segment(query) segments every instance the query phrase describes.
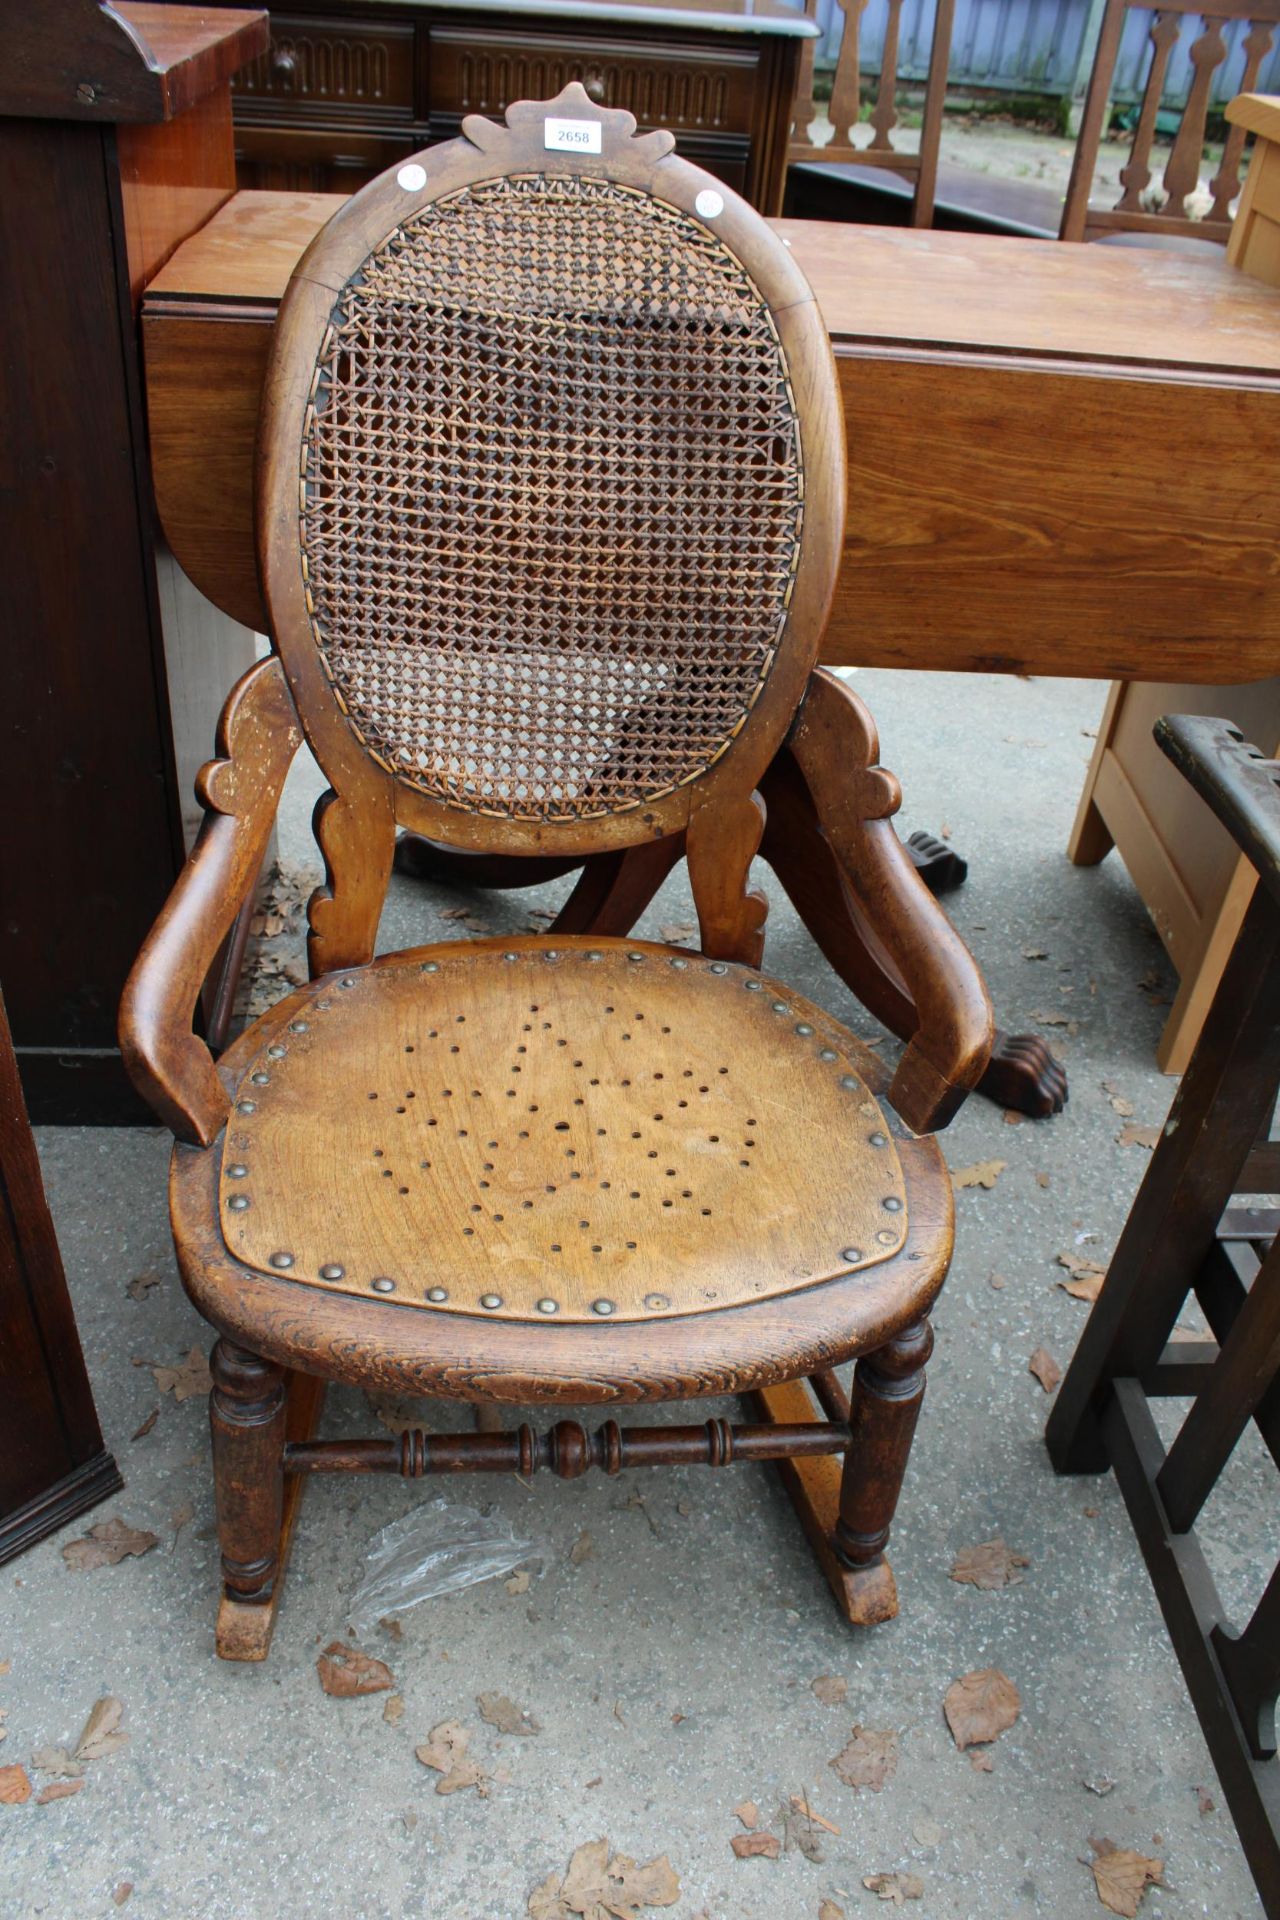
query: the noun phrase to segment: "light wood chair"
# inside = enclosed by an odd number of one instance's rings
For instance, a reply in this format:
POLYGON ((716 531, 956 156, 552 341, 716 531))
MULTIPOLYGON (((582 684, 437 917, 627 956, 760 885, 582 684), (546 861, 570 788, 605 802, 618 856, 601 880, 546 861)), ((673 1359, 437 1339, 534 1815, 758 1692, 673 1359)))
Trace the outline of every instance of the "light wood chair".
POLYGON ((1247 20, 1251 28, 1244 41, 1245 67, 1239 91, 1251 91, 1273 42, 1276 22, 1280 20, 1280 0, 1216 0, 1207 8, 1190 0, 1166 0, 1150 17, 1151 56, 1128 162, 1121 172, 1123 194, 1113 209, 1090 205, 1099 147, 1107 127, 1115 68, 1128 15, 1136 0, 1107 0, 1063 210, 1060 239, 1074 241, 1100 239, 1143 241, 1227 243, 1231 228, 1231 206, 1239 192, 1246 127, 1232 123, 1219 168, 1210 183, 1212 204, 1202 219, 1190 218, 1185 205, 1199 183, 1214 76, 1229 54, 1221 29, 1231 22, 1247 20), (1163 178, 1166 200, 1158 211, 1143 206, 1142 197, 1152 181, 1151 155, 1170 59, 1188 20, 1201 22, 1189 49, 1194 76, 1163 178))
POLYGON ((217 1648, 232 1659, 266 1656, 298 1490, 312 1472, 616 1471, 641 1464, 778 1459, 847 1617, 869 1623, 897 1610, 884 1550, 923 1389, 930 1309, 951 1255, 951 1183, 930 1129, 949 1118, 987 1062, 991 1010, 972 960, 912 868, 889 823, 900 798, 862 703, 815 664, 836 573, 844 513, 843 433, 830 347, 810 289, 764 220, 716 182, 574 85, 550 104, 523 103, 368 185, 322 231, 294 272, 275 333, 259 433, 258 551, 275 652, 233 690, 201 789, 208 817, 192 858, 129 979, 121 1036, 136 1082, 177 1136, 170 1190, 176 1251, 189 1297, 215 1327, 211 1424, 224 1588, 217 1648), (476 940, 372 957, 398 823, 461 849, 618 856, 620 875, 686 854, 700 923, 700 952, 607 936, 476 940), (759 968, 766 906, 747 880, 764 822, 756 787, 785 739, 814 799, 829 846, 915 1000, 921 1021, 891 1080, 853 1034, 759 968), (304 734, 333 785, 316 816, 328 879, 310 903, 310 982, 256 1021, 216 1064, 191 1026, 201 982, 256 870, 290 761, 304 734), (321 1382, 471 1400, 484 1430, 344 1442, 313 1439, 321 1382), (496 1408, 656 1402, 738 1391, 757 1395, 750 1425, 502 1427, 496 1408), (831 1369, 859 1358, 851 1401, 831 1369))
MULTIPOLYGON (((835 0, 845 20, 828 112, 834 132, 827 144, 815 143, 812 130, 818 114, 814 93, 814 40, 803 42, 788 157, 789 164, 805 162, 885 170, 913 183, 910 226, 927 229, 933 222, 940 142, 954 15, 954 0, 937 0, 918 151, 904 150, 894 144, 893 133, 899 122, 897 107, 899 45, 903 0, 886 0, 887 14, 881 64, 870 121, 872 135, 865 142, 854 139, 861 112, 860 24, 869 0, 835 0)), ((808 0, 806 11, 816 18, 816 0, 808 0)))

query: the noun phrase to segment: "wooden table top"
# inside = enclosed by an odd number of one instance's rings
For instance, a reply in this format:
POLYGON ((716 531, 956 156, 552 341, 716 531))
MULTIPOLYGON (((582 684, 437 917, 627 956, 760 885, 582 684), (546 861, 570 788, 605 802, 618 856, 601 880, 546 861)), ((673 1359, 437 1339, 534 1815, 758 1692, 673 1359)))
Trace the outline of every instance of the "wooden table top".
MULTIPOLYGON (((850 483, 843 560, 823 657, 835 663, 1231 684, 1280 673, 1280 291, 1231 268, 1217 247, 1196 254, 816 222, 775 223, 813 286, 832 336, 845 414, 850 483)), ((263 622, 254 558, 252 478, 257 409, 276 306, 304 249, 343 196, 239 192, 176 253, 147 289, 142 305, 155 491, 167 536, 184 570, 214 603, 249 626, 263 622)))
MULTIPOLYGON (((773 221, 810 281, 835 344, 865 342, 1115 363, 1208 373, 1280 376, 1280 291, 1227 267, 1222 249, 1207 245, 1203 256, 1141 249, 811 221, 773 221)), ((305 246, 345 201, 344 195, 240 191, 176 253, 150 284, 148 300, 276 302, 305 246)))

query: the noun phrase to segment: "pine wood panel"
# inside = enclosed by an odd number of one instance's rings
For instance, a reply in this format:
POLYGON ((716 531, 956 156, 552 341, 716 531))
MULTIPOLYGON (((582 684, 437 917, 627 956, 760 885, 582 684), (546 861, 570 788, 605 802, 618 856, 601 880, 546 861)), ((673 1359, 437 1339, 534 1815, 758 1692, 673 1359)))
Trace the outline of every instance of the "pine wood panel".
MULTIPOLYGON (((782 222, 780 228, 815 290, 835 345, 849 448, 851 501, 843 563, 823 656, 831 662, 1219 682, 1265 677, 1280 660, 1280 593, 1273 572, 1273 531, 1280 511, 1280 291, 1244 278, 1220 261, 999 238, 782 222)), ((252 543, 252 449, 274 305, 300 250, 342 198, 238 194, 160 273, 143 303, 148 385, 158 504, 175 553, 201 589, 244 624, 263 626, 252 543)))

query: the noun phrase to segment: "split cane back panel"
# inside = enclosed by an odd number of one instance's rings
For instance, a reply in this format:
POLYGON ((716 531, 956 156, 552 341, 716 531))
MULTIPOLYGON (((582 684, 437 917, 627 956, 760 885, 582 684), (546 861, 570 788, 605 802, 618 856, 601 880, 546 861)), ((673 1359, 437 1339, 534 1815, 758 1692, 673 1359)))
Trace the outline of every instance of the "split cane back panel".
POLYGON ((799 996, 749 969, 649 945, 482 942, 449 945, 320 981, 286 1022, 265 1030, 228 1124, 221 1164, 220 1216, 227 1249, 245 1266, 323 1291, 506 1320, 641 1320, 710 1312, 795 1291, 895 1257, 906 1239, 907 1199, 900 1157, 883 1114, 857 1069, 853 1037, 799 996))
POLYGON ((389 781, 399 819, 465 844, 584 848, 631 843, 684 825, 694 784, 733 760, 732 785, 748 791, 780 740, 815 656, 834 576, 842 503, 842 443, 829 346, 810 292, 777 239, 748 207, 670 152, 670 135, 634 137, 632 117, 595 108, 574 88, 560 103, 512 108, 507 128, 469 120, 465 137, 368 187, 328 227, 301 262, 281 312, 260 435, 263 572, 276 640, 313 745, 338 790, 363 777, 389 781), (566 106, 601 131, 600 156, 548 150, 545 129, 566 106))

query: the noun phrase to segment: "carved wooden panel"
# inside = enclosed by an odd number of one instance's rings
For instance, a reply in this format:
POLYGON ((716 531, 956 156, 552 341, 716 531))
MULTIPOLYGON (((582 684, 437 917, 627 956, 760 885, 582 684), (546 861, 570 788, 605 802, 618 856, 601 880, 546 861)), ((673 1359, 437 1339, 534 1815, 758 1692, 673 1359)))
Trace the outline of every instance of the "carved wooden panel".
POLYGON ((431 114, 502 113, 513 100, 551 98, 572 81, 580 81, 592 99, 633 113, 642 128, 661 126, 678 132, 744 133, 751 128, 759 62, 755 49, 721 49, 713 66, 702 47, 671 45, 652 50, 579 33, 563 36, 467 27, 437 27, 432 30, 431 114))
POLYGON ((306 102, 313 108, 339 108, 367 117, 411 118, 414 92, 414 27, 386 21, 373 23, 338 19, 322 22, 285 14, 273 14, 270 48, 232 82, 240 115, 254 103, 306 102))

